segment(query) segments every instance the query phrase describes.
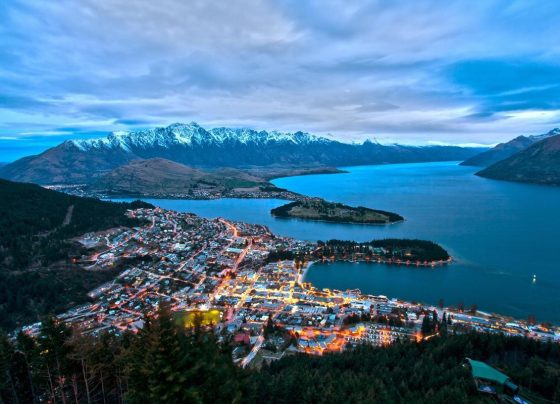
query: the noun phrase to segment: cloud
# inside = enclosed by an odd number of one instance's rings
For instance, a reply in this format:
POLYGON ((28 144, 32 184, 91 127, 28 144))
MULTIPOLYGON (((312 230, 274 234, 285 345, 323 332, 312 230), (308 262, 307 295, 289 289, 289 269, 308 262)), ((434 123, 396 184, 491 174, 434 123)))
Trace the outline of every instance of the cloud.
POLYGON ((426 0, 364 1, 239 0, 223 2, 164 0, 103 0, 40 2, 29 0, 15 0, 0 3, 0 135, 30 141, 23 133, 50 135, 60 128, 73 128, 60 136, 78 137, 99 131, 130 129, 193 120, 209 126, 226 125, 285 130, 303 130, 350 139, 374 137, 392 142, 411 143, 438 141, 452 143, 494 143, 521 134, 545 132, 558 122, 560 35, 556 20, 560 7, 557 2, 490 0, 478 2, 426 0))

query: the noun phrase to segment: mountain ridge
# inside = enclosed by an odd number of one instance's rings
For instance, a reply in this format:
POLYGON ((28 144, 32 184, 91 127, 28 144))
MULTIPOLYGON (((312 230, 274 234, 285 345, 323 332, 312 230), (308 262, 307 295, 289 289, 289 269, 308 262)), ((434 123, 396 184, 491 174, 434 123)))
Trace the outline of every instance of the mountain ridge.
POLYGON ((463 160, 483 150, 478 148, 464 148, 453 146, 419 146, 383 145, 369 141, 361 143, 348 143, 302 132, 287 133, 274 131, 258 131, 250 129, 216 128, 208 130, 193 122, 188 124, 179 124, 139 131, 125 132, 114 132, 103 138, 84 140, 68 140, 38 155, 26 157, 0 168, 0 177, 16 181, 44 184, 84 184, 91 183, 113 169, 138 159, 162 158, 195 168, 208 168, 225 167, 244 168, 269 166, 304 167, 327 167, 376 164, 463 160))
POLYGON ((507 142, 501 143, 491 149, 476 155, 462 162, 461 165, 468 166, 475 166, 488 167, 502 160, 506 159, 536 143, 546 138, 560 134, 560 128, 555 128, 550 131, 541 135, 519 136, 507 142))
POLYGON ((237 170, 220 171, 212 173, 199 170, 162 158, 153 158, 151 159, 138 159, 116 168, 103 176, 90 185, 90 190, 119 195, 143 195, 188 193, 188 191, 209 189, 215 192, 235 188, 246 188, 257 187, 261 185, 270 185, 265 180, 237 170))
POLYGON ((548 185, 560 185, 560 134, 554 136, 548 137, 536 143, 508 158, 500 161, 476 173, 478 175, 483 177, 501 180, 532 183, 548 185))

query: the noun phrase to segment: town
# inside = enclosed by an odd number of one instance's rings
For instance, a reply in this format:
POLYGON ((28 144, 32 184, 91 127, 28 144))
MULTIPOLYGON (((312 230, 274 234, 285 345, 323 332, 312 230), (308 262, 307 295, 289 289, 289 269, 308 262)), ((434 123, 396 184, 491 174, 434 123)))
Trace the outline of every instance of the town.
POLYGON ((271 186, 264 185, 259 187, 226 189, 218 188, 198 188, 194 187, 183 192, 172 192, 159 190, 151 192, 139 194, 135 194, 128 191, 122 194, 107 190, 93 190, 86 184, 80 184, 76 185, 47 185, 45 188, 63 192, 73 196, 90 197, 101 199, 114 198, 135 196, 145 198, 160 198, 190 200, 212 200, 224 198, 253 199, 275 199, 292 201, 319 200, 319 198, 311 197, 271 186))
MULTIPOLYGON (((560 328, 549 325, 540 325, 480 311, 412 303, 384 296, 365 295, 358 290, 320 290, 304 281, 306 270, 321 257, 326 244, 301 241, 272 234, 267 227, 220 219, 209 220, 190 214, 156 208, 127 211, 128 216, 143 220, 145 225, 134 228, 117 228, 102 232, 83 235, 77 240, 92 253, 74 258, 88 271, 101 271, 111 268, 123 268, 119 276, 89 293, 92 302, 72 309, 58 317, 86 334, 136 332, 143 327, 145 315, 153 315, 160 304, 166 303, 177 314, 177 320, 189 328, 196 321, 214 329, 221 342, 232 345, 233 360, 240 366, 258 367, 262 364, 296 352, 320 355, 327 352, 339 352, 352 345, 367 344, 381 346, 404 340, 422 341, 442 332, 464 333, 471 330, 524 336, 541 340, 560 342, 560 328)), ((39 332, 40 324, 23 327, 24 332, 33 335, 39 332)), ((371 246, 372 254, 384 254, 385 250, 371 246)), ((329 259, 350 259, 346 255, 329 259)))

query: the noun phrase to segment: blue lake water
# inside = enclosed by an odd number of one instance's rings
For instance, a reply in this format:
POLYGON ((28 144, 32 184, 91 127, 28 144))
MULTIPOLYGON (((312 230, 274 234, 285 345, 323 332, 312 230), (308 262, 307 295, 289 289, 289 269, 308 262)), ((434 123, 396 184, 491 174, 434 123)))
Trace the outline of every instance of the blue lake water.
POLYGON ((310 240, 338 238, 362 241, 377 238, 399 237, 428 239, 440 243, 453 255, 455 262, 449 266, 432 269, 351 263, 316 264, 308 272, 306 280, 321 288, 358 288, 367 293, 382 294, 409 300, 436 303, 442 297, 449 306, 462 302, 467 306, 476 303, 481 310, 497 312, 523 318, 533 313, 538 320, 560 322, 560 188, 494 181, 474 176, 475 168, 458 166, 455 162, 351 167, 345 168, 350 173, 331 175, 317 175, 283 178, 272 181, 279 187, 329 200, 396 212, 405 217, 406 222, 388 226, 375 226, 325 223, 273 218, 269 212, 271 208, 281 205, 285 201, 229 199, 206 201, 164 200, 146 200, 156 205, 175 210, 193 212, 205 217, 221 217, 267 225, 277 234, 310 240))

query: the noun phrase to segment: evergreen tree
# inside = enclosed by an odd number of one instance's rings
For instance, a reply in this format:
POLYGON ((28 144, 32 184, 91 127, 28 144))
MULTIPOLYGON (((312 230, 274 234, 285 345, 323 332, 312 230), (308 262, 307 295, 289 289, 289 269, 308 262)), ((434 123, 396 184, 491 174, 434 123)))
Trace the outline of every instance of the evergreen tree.
POLYGON ((50 389, 50 396, 53 401, 58 401, 59 398, 65 404, 68 400, 69 395, 67 382, 68 368, 68 356, 70 352, 70 347, 67 343, 71 335, 71 331, 64 323, 59 321, 52 316, 48 316, 42 323, 41 330, 38 340, 38 347, 40 351, 42 368, 42 372, 50 389))
POLYGON ((13 347, 7 337, 4 333, 0 333, 0 402, 12 402, 16 403, 19 401, 16 389, 16 382, 13 375, 12 369, 14 358, 14 352, 13 347))

